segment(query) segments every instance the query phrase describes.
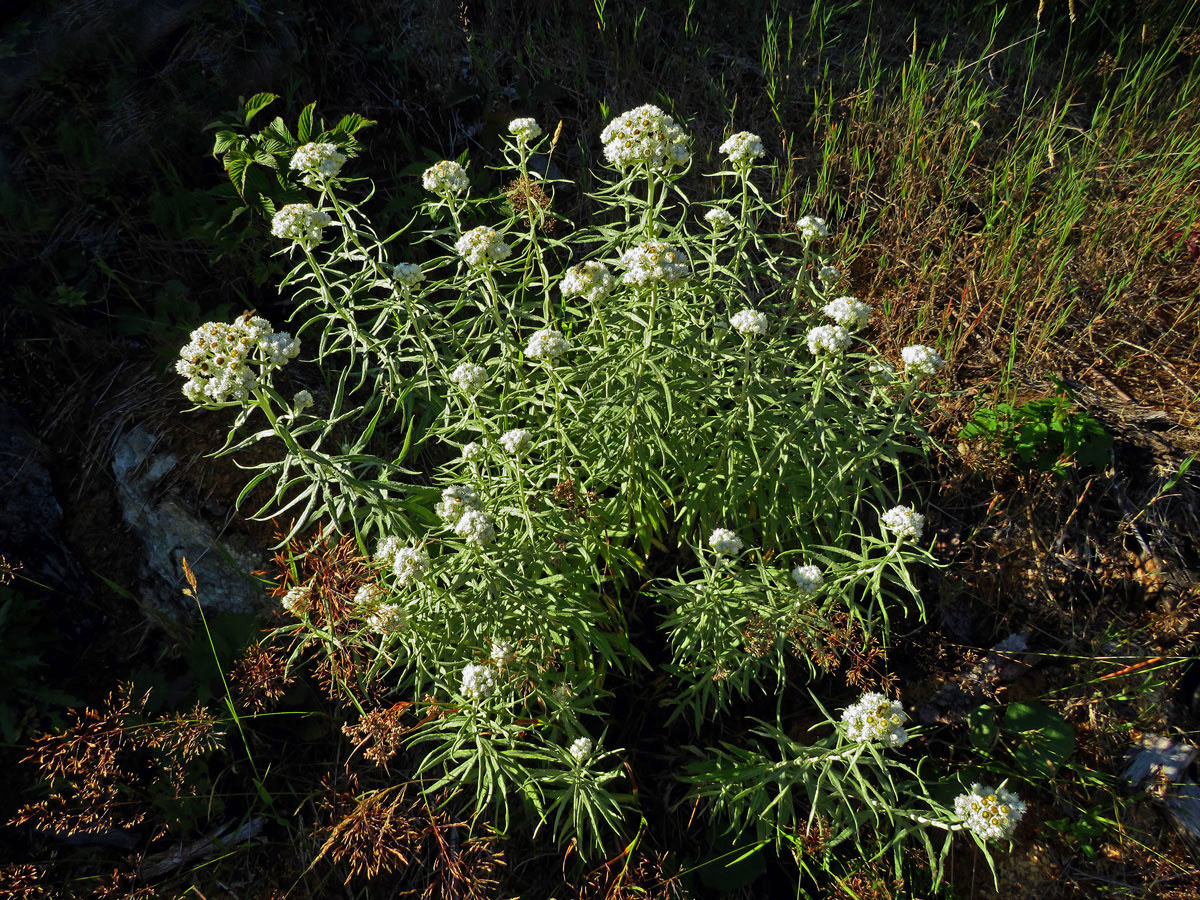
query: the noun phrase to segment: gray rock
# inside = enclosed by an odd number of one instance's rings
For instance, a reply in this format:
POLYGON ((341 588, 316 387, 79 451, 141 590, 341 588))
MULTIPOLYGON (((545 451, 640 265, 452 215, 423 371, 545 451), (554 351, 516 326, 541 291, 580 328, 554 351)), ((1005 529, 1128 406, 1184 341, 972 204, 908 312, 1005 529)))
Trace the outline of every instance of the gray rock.
POLYGON ((142 597, 170 618, 185 618, 195 614, 194 601, 183 594, 184 582, 182 565, 185 558, 197 578, 199 601, 206 612, 254 612, 265 604, 264 591, 249 573, 263 564, 262 556, 249 542, 236 536, 220 537, 213 526, 194 515, 164 481, 178 465, 178 458, 167 452, 154 452, 159 438, 139 425, 122 435, 114 448, 112 467, 123 518, 139 537, 144 548, 142 597))

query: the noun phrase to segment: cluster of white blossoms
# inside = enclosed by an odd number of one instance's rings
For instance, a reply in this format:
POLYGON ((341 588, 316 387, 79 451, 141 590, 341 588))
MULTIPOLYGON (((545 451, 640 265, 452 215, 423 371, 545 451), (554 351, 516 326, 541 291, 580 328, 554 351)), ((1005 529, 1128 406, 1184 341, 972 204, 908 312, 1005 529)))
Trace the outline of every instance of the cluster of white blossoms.
POLYGON ((720 208, 712 208, 704 216, 705 221, 712 227, 714 231, 721 231, 734 225, 736 220, 733 215, 724 209, 720 208))
POLYGON ((517 458, 524 456, 532 446, 532 433, 526 429, 519 428, 508 431, 500 437, 499 442, 508 453, 517 458))
POLYGON ((815 594, 824 584, 823 574, 817 565, 807 564, 794 567, 791 573, 793 580, 801 596, 810 596, 815 594))
POLYGON ((382 602, 387 595, 387 591, 382 585, 377 582, 368 582, 360 587, 353 598, 354 605, 366 608, 382 602))
POLYGON ((825 288, 827 288, 837 283, 842 277, 839 269, 831 265, 822 265, 818 272, 818 276, 825 288))
POLYGON ((719 556, 736 556, 742 551, 744 544, 742 540, 734 531, 724 528, 716 528, 711 534, 708 542, 712 550, 719 556))
POLYGON ((313 406, 315 402, 311 392, 306 390, 302 390, 295 393, 293 400, 293 408, 295 413, 298 414, 313 406))
POLYGON ((310 187, 320 187, 322 183, 337 176, 346 160, 346 156, 339 151, 336 145, 329 143, 310 143, 298 147, 290 162, 290 169, 301 172, 303 182, 310 187))
POLYGON ((614 277, 606 265, 599 261, 587 261, 566 270, 560 283, 560 289, 564 297, 579 296, 590 302, 598 302, 610 293, 615 283, 614 277))
POLYGON ((570 346, 567 341, 558 330, 550 329, 541 329, 531 335, 525 350, 525 355, 532 359, 554 359, 566 352, 570 346))
POLYGON ((451 379, 460 390, 469 395, 477 394, 486 385, 488 372, 484 366, 469 362, 461 362, 451 374, 451 379))
POLYGON ((331 225, 333 220, 327 213, 306 203, 295 203, 286 205, 278 210, 273 216, 271 229, 274 236, 287 240, 292 240, 309 249, 317 245, 322 240, 324 227, 331 225))
POLYGON ((765 313, 749 309, 743 309, 730 318, 730 326, 740 334, 751 338, 761 336, 767 332, 767 317, 765 313))
POLYGON ((463 669, 460 693, 465 697, 478 700, 486 698, 494 692, 496 685, 496 677, 494 672, 489 666, 477 664, 468 664, 463 669))
POLYGON ((455 244, 456 250, 470 267, 480 267, 507 259, 511 254, 511 248, 494 229, 486 226, 479 226, 461 235, 455 244))
POLYGON ((583 763, 590 755, 594 746, 592 740, 585 736, 581 736, 573 741, 568 749, 569 755, 578 763, 583 763))
POLYGON ((490 660, 495 663, 502 664, 508 660, 512 654, 512 646, 508 642, 500 640, 492 640, 490 647, 490 660))
POLYGON ((921 378, 934 375, 944 366, 945 361, 933 348, 921 345, 913 345, 902 348, 901 357, 905 365, 905 374, 921 378))
POLYGON ((369 628, 380 633, 385 633, 399 629, 404 624, 405 618, 404 610, 399 604, 386 602, 388 591, 377 582, 370 582, 359 588, 354 597, 353 602, 360 610, 369 628))
POLYGON ((483 509, 477 494, 470 486, 458 485, 445 488, 441 500, 436 508, 437 515, 470 545, 481 546, 491 543, 495 537, 495 531, 491 519, 483 509))
POLYGON ((374 556, 375 560, 389 566, 393 564, 396 555, 399 550, 405 546, 399 537, 393 536, 386 536, 378 542, 374 556))
POLYGON ((727 139, 720 145, 719 151, 727 155, 731 162, 736 166, 748 166, 756 159, 766 154, 761 139, 758 135, 748 132, 738 132, 727 139))
POLYGON ((866 326, 869 320, 872 309, 869 305, 862 302, 851 296, 843 296, 832 300, 821 309, 823 313, 837 324, 847 329, 854 329, 866 326))
POLYGON ((877 360, 871 363, 868 368, 868 374, 870 378, 882 384, 890 384, 896 381, 897 375, 895 368, 890 364, 885 361, 877 360))
POLYGON ((294 358, 299 353, 299 340, 283 332, 272 332, 270 323, 263 318, 246 314, 231 324, 212 322, 204 324, 191 333, 189 343, 182 348, 175 366, 177 372, 186 379, 182 392, 194 403, 240 402, 245 400, 251 391, 260 386, 262 376, 294 358))
POLYGON ((527 144, 533 141, 543 133, 542 129, 535 119, 528 117, 520 117, 512 120, 509 124, 509 132, 515 136, 521 144, 527 144))
POLYGON ((810 352, 816 355, 841 355, 848 347, 851 340, 850 333, 840 325, 825 325, 812 328, 807 334, 807 344, 810 352))
POLYGON ((957 797, 954 802, 955 812, 970 830, 984 840, 996 840, 1009 839, 1026 810, 1026 804, 1015 794, 1002 787, 991 789, 975 783, 970 791, 957 797))
POLYGON ((676 283, 687 277, 691 273, 686 259, 682 254, 666 243, 657 241, 645 241, 627 250, 620 257, 619 264, 628 269, 622 277, 622 283, 643 286, 655 282, 676 283))
POLYGON ((465 192, 469 187, 469 180, 464 168, 455 161, 443 160, 426 169, 422 177, 423 186, 427 190, 441 196, 445 196, 465 192))
POLYGON ((281 605, 290 614, 299 617, 306 611, 311 601, 311 586, 303 585, 291 588, 281 599, 281 605))
POLYGON ((689 160, 688 139, 682 128, 659 107, 647 104, 618 116, 603 129, 601 136, 605 158, 616 168, 625 169, 637 164, 646 163, 654 170, 664 170, 673 166, 686 164, 689 160))
POLYGON ((403 587, 422 579, 427 575, 430 569, 430 559, 426 550, 422 547, 402 547, 396 551, 392 561, 392 565, 398 586, 403 587))
POLYGON ((482 445, 473 441, 463 446, 462 451, 462 459, 469 463, 475 463, 483 460, 486 456, 486 450, 482 445))
POLYGON ((891 701, 880 693, 869 692, 864 694, 858 702, 844 710, 842 717, 847 726, 847 735, 850 740, 860 742, 880 742, 891 747, 901 747, 910 737, 902 726, 908 717, 899 701, 891 701))
POLYGON ((797 230, 806 243, 808 243, 815 239, 822 239, 827 237, 829 233, 825 220, 819 217, 806 215, 797 221, 797 230))
POLYGON ((393 280, 403 288, 411 289, 425 280, 424 272, 419 264, 400 262, 393 267, 392 274, 393 280))
POLYGON ((881 521, 885 528, 903 540, 919 540, 923 532, 926 518, 909 506, 896 506, 884 513, 881 517, 881 521))

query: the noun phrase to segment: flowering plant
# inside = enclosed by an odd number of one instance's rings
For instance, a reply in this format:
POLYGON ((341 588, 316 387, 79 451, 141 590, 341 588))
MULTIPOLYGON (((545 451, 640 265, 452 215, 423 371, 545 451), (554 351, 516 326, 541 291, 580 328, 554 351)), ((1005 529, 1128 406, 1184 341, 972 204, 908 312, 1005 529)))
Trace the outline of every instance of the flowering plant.
MULTIPOLYGON (((274 479, 273 498, 258 514, 294 517, 293 532, 318 522, 355 535, 373 573, 355 592, 348 637, 371 661, 371 672, 421 714, 409 737, 418 777, 432 787, 465 787, 504 824, 516 806, 586 850, 597 851, 633 812, 621 747, 604 747, 595 725, 619 677, 651 665, 631 634, 630 615, 657 622, 671 651, 658 698, 695 727, 765 688, 783 690, 796 655, 815 673, 812 657, 799 651, 840 617, 869 634, 887 634, 891 617, 924 612, 909 570, 932 560, 920 541, 924 518, 899 502, 901 456, 924 438, 912 410, 941 361, 930 347, 903 357, 912 379, 881 378, 890 367, 862 333, 871 308, 852 297, 832 297, 840 277, 823 245, 830 227, 814 215, 789 226, 761 190, 767 152, 758 136, 740 132, 721 145, 731 167, 713 174, 716 196, 709 207, 690 203, 678 185, 695 160, 687 130, 657 106, 642 106, 614 119, 600 137, 609 170, 598 176, 588 223, 553 237, 544 204, 478 196, 460 161, 435 162, 420 177, 428 198, 413 221, 382 238, 362 211, 372 187, 354 174, 353 147, 300 147, 292 171, 308 197, 273 230, 295 265, 280 286, 294 298, 293 322, 311 361, 303 400, 287 403, 266 378, 219 398, 243 404, 227 451, 274 436, 282 458, 261 466, 247 489, 274 479), (264 428, 235 438, 260 413, 264 428)), ((557 181, 537 176, 530 161, 557 141, 528 117, 513 120, 503 155, 516 185, 552 205, 557 181)), ((322 600, 314 591, 291 594, 282 635, 335 651, 305 611, 322 600)), ((855 745, 855 759, 875 759, 904 732, 891 712, 885 742, 855 745)), ((871 788, 863 808, 896 798, 871 788)), ((825 755, 845 761, 847 735, 825 755)), ((860 731, 874 735, 883 726, 864 717, 860 731)), ((193 389, 194 402, 213 406, 217 399, 193 389)))

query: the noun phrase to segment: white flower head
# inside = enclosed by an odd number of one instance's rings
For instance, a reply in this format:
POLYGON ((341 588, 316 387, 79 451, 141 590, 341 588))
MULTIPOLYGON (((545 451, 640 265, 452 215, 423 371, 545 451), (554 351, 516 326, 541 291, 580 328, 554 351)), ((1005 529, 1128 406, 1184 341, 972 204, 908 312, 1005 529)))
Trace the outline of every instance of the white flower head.
POLYGON ((521 144, 529 144, 544 132, 535 119, 529 117, 515 118, 508 124, 509 132, 515 136, 521 144))
POLYGON ((883 694, 869 692, 863 694, 859 701, 846 709, 841 716, 847 727, 847 736, 853 742, 879 742, 891 747, 901 747, 910 737, 902 725, 908 719, 900 702, 888 700, 883 694))
POLYGON ((272 332, 270 322, 247 313, 231 324, 209 322, 191 332, 189 343, 182 348, 175 366, 177 372, 186 379, 182 390, 188 399, 199 404, 234 402, 244 402, 254 390, 261 386, 266 375, 299 354, 299 341, 288 334, 272 332))
POLYGON ((395 536, 386 536, 378 542, 374 556, 375 560, 389 566, 393 564, 397 553, 404 545, 400 538, 395 536))
POLYGON ((825 288, 829 288, 841 280, 842 274, 839 269, 832 265, 822 265, 818 272, 818 276, 825 288))
POLYGON ((512 655, 512 646, 508 642, 499 640, 492 640, 490 648, 490 661, 501 664, 508 660, 512 655))
POLYGON ((944 366, 945 361, 933 348, 921 345, 913 345, 902 348, 901 357, 904 363, 906 375, 919 378, 929 377, 937 373, 944 366))
POLYGON ((592 740, 584 735, 575 739, 568 748, 569 755, 578 763, 582 764, 591 754, 594 746, 592 740))
POLYGON ((823 572, 816 565, 808 564, 806 565, 798 565, 792 569, 791 575, 799 593, 803 596, 811 596, 817 593, 824 584, 823 572))
POLYGON ((435 509, 439 517, 450 527, 456 527, 463 516, 469 511, 482 511, 482 505, 474 489, 466 485, 453 485, 444 489, 440 500, 435 509))
POLYGON ((469 664, 463 668, 460 692, 464 697, 476 700, 485 699, 493 693, 496 687, 496 676, 493 670, 487 665, 469 664))
POLYGON ((487 266, 508 258, 511 254, 511 248, 494 229, 486 226, 478 226, 462 235, 455 244, 456 250, 468 265, 475 268, 487 266))
POLYGON ((872 309, 869 305, 862 302, 851 296, 843 296, 832 300, 822 308, 822 312, 836 323, 846 329, 851 330, 863 327, 868 323, 872 309))
POLYGON ((383 602, 374 608, 366 615, 365 620, 371 630, 384 634, 398 630, 405 624, 406 618, 403 607, 397 604, 383 602))
POLYGON ((486 384, 488 373, 486 368, 482 365, 469 362, 462 362, 456 368, 450 378, 460 390, 469 395, 474 395, 484 388, 486 384))
POLYGON ((311 602, 312 588, 308 585, 302 585, 291 588, 281 599, 281 606, 290 614, 299 617, 307 610, 311 602))
POLYGON ((903 540, 920 540, 925 524, 925 517, 908 506, 895 506, 881 516, 881 521, 884 527, 903 540))
POLYGON ((295 393, 293 400, 293 408, 295 413, 298 414, 314 405, 314 400, 310 391, 302 390, 295 393))
POLYGON ((954 802, 955 813, 972 832, 984 840, 1008 840, 1027 809, 1026 804, 1015 794, 1002 787, 991 788, 975 783, 970 791, 957 797, 954 802))
POLYGON ((734 531, 724 528, 716 528, 710 535, 708 542, 713 551, 720 556, 737 556, 742 550, 744 545, 742 540, 734 531))
POLYGON ((759 337, 765 334, 767 329, 767 317, 765 313, 749 309, 744 309, 732 316, 730 320, 731 328, 746 337, 751 338, 759 337))
POLYGON ((332 219, 329 214, 306 203, 293 203, 280 208, 273 216, 271 229, 274 236, 282 239, 294 241, 304 247, 310 249, 322 241, 323 228, 332 224, 332 219))
POLYGON ((484 459, 486 455, 485 448, 477 442, 472 441, 462 447, 462 456, 463 460, 469 463, 476 463, 484 459))
POLYGON ((712 208, 704 216, 705 220, 715 232, 720 232, 734 225, 736 221, 733 215, 726 210, 721 208, 712 208))
POLYGON ((471 508, 465 510, 454 526, 455 533, 468 544, 479 547, 489 544, 495 539, 495 530, 491 519, 488 514, 480 509, 471 508))
POLYGON ((840 325, 825 325, 812 328, 807 334, 807 344, 810 352, 816 355, 841 355, 848 347, 851 341, 850 333, 840 325))
POLYGON ((425 170, 422 177, 423 185, 426 190, 444 197, 453 194, 461 193, 469 189, 469 180, 465 170, 461 165, 454 161, 445 160, 437 163, 425 170))
POLYGON ((502 435, 499 440, 504 449, 513 456, 519 458, 525 455, 532 446, 532 433, 526 429, 518 428, 509 431, 502 435))
POLYGON ((806 244, 816 239, 823 239, 828 236, 829 231, 825 220, 819 217, 806 215, 797 221, 797 230, 806 244))
POLYGON ((405 289, 411 289, 425 280, 424 272, 419 264, 401 262, 394 266, 392 272, 392 278, 399 286, 405 289))
POLYGON ((346 156, 338 150, 337 146, 331 143, 310 143, 298 147, 290 162, 290 169, 301 172, 303 182, 310 187, 319 187, 325 182, 337 176, 346 160, 346 156))
POLYGON ((890 364, 882 360, 877 360, 870 363, 868 370, 869 377, 880 384, 891 384, 895 382, 897 378, 897 374, 895 368, 890 364))
POLYGON ((688 138, 682 128, 659 107, 647 104, 622 114, 607 125, 601 133, 604 156, 615 168, 624 169, 640 164, 647 164, 652 170, 663 171, 689 162, 688 138))
POLYGON ((392 565, 397 585, 403 587, 423 579, 428 573, 430 569, 430 561, 427 551, 422 547, 401 547, 395 554, 392 565))
POLYGON ((569 348, 568 341, 555 329, 541 329, 531 335, 525 350, 525 355, 531 359, 554 359, 566 352, 569 348))
POLYGON ((610 293, 615 283, 615 279, 608 267, 601 261, 587 261, 566 270, 560 283, 560 289, 564 297, 579 295, 589 302, 598 302, 610 293))
POLYGON ((646 241, 626 250, 619 259, 619 264, 627 270, 622 277, 622 283, 643 286, 656 282, 671 284, 681 281, 690 274, 690 269, 685 257, 668 244, 657 241, 646 241))
POLYGON ((761 139, 758 135, 748 132, 737 132, 720 145, 719 151, 727 155, 731 162, 737 167, 747 167, 752 164, 754 160, 766 154, 761 139))
POLYGON ((387 595, 386 589, 380 584, 376 582, 368 582, 360 587, 353 598, 353 602, 355 606, 367 608, 373 607, 382 602, 387 595))

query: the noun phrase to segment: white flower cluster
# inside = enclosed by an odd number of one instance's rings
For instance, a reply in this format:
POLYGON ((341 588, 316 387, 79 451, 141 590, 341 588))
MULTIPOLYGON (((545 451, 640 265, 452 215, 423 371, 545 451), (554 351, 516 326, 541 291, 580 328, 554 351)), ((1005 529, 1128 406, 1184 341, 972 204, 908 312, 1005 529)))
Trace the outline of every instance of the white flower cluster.
POLYGON ((424 272, 419 264, 400 262, 393 267, 392 276, 393 280, 403 288, 411 289, 425 280, 424 272))
POLYGON ((583 763, 591 754, 594 746, 592 740, 585 736, 581 736, 573 741, 568 749, 569 755, 578 763, 583 763))
POLYGON ((718 556, 735 556, 741 552, 744 545, 742 540, 734 531, 724 528, 715 528, 709 538, 709 545, 718 556))
POLYGON ((495 663, 501 664, 507 661, 512 654, 512 646, 507 642, 499 640, 492 640, 490 648, 490 660, 495 663))
POLYGON ((542 129, 535 119, 527 117, 520 117, 512 120, 509 124, 509 130, 518 140, 521 144, 527 144, 533 141, 543 133, 542 129))
POLYGON ((430 561, 427 551, 422 547, 402 547, 396 551, 392 564, 398 586, 403 587, 422 579, 427 575, 430 569, 430 561))
POLYGON ((329 143, 307 143, 297 149, 290 162, 290 168, 301 172, 303 182, 310 187, 319 187, 324 181, 336 177, 346 160, 346 156, 339 151, 336 145, 329 143))
POLYGON ((868 323, 872 309, 869 305, 862 302, 851 296, 843 296, 832 300, 821 309, 823 313, 837 324, 847 329, 863 328, 868 323))
POLYGON ((654 282, 675 283, 681 281, 690 274, 690 269, 683 255, 667 244, 659 241, 645 241, 625 251, 620 258, 619 264, 628 270, 622 277, 622 283, 643 286, 654 282))
POLYGON ((815 239, 822 239, 827 237, 829 233, 825 220, 819 217, 807 215, 798 220, 796 227, 799 233, 804 240, 806 244, 815 239))
POLYGON ((850 740, 860 742, 880 742, 891 747, 901 747, 910 737, 902 726, 907 717, 900 702, 888 700, 883 694, 869 692, 863 694, 859 701, 843 711, 842 719, 847 724, 847 735, 850 740))
POLYGON ((468 664, 463 670, 460 692, 463 696, 477 700, 483 699, 489 696, 494 692, 496 685, 496 676, 492 669, 486 665, 474 664, 468 664))
POLYGON ((295 393, 293 400, 293 407, 296 415, 313 406, 315 402, 311 392, 306 390, 302 390, 295 393))
POLYGON ((303 585, 291 588, 281 599, 281 605, 290 614, 299 617, 306 611, 311 601, 311 586, 303 585))
POLYGON ((818 272, 818 276, 825 288, 827 288, 837 283, 842 277, 840 270, 831 265, 822 265, 818 272))
POLYGON ((381 603, 366 615, 365 620, 369 628, 380 633, 386 633, 399 630, 405 623, 406 619, 404 611, 400 605, 393 603, 381 603))
POLYGON ((915 345, 902 348, 901 357, 905 365, 905 373, 910 376, 922 378, 934 375, 944 366, 945 361, 933 348, 921 345, 915 345))
POLYGON ((823 572, 815 565, 809 564, 807 565, 798 565, 792 569, 791 575, 801 596, 810 596, 815 594, 824 584, 823 572))
POLYGON ((975 783, 970 791, 957 797, 954 802, 955 812, 969 829, 984 840, 999 840, 1011 838, 1014 829, 1026 811, 1027 805, 1017 795, 1002 787, 991 789, 975 783))
POLYGON ((731 162, 736 166, 749 166, 756 159, 766 154, 761 139, 758 135, 748 132, 737 132, 720 145, 719 151, 727 155, 731 162))
POLYGON ((483 509, 476 492, 468 486, 457 485, 444 488, 441 500, 436 508, 437 514, 462 538, 469 544, 476 546, 482 546, 492 542, 495 537, 495 531, 491 519, 483 509))
POLYGON ((840 325, 825 325, 812 328, 807 334, 807 344, 810 352, 816 355, 840 355, 847 349, 851 341, 851 337, 848 331, 840 325))
POLYGON ((767 331, 767 317, 765 313, 749 309, 744 309, 732 316, 730 320, 731 327, 740 334, 750 338, 762 336, 767 331))
POLYGON ((470 267, 480 267, 506 259, 511 255, 511 248, 494 229, 486 226, 478 226, 462 235, 455 244, 456 250, 470 267))
POLYGON ((603 262, 595 261, 588 261, 566 270, 560 283, 560 289, 564 297, 579 295, 589 302, 597 302, 609 294, 614 285, 614 278, 611 272, 603 262))
POLYGON ((374 558, 377 561, 389 566, 393 564, 397 553, 404 545, 400 538, 393 536, 386 536, 379 541, 376 547, 374 558))
POLYGON ((672 166, 686 164, 690 158, 687 136, 679 125, 659 107, 647 104, 622 114, 607 125, 601 133, 605 158, 616 168, 625 169, 640 163, 645 163, 655 170, 665 170, 672 166))
POLYGON ((299 341, 288 334, 272 332, 270 322, 260 317, 244 315, 231 324, 209 322, 191 332, 190 342, 180 350, 180 358, 176 363, 176 371, 187 380, 183 386, 184 395, 194 403, 243 402, 252 390, 259 386, 263 375, 283 365, 299 353, 299 341))
POLYGON ((324 210, 319 210, 307 203, 296 203, 286 205, 278 210, 273 216, 271 229, 274 236, 282 239, 295 241, 305 248, 311 249, 322 240, 323 228, 332 224, 332 219, 324 210))
POLYGON ((472 395, 478 393, 486 385, 488 372, 484 366, 469 362, 463 362, 456 367, 451 376, 451 380, 465 393, 472 395))
POLYGON ((897 506, 884 513, 881 517, 881 521, 884 527, 901 539, 910 539, 915 541, 920 539, 925 525, 925 517, 908 506, 897 506))
POLYGON ((354 605, 362 607, 369 607, 382 601, 387 595, 387 591, 383 586, 376 582, 370 582, 361 586, 356 593, 353 599, 354 605))
POLYGON ((525 355, 532 359, 554 359, 566 352, 569 346, 567 340, 557 331, 553 329, 542 329, 532 333, 525 350, 525 355))
POLYGON ((443 160, 426 169, 422 177, 423 186, 427 190, 441 196, 465 192, 469 187, 469 180, 464 168, 455 161, 443 160))
POLYGON ((527 429, 519 428, 508 431, 500 437, 500 443, 508 453, 517 458, 524 456, 532 446, 532 435, 527 429))
POLYGON ((721 208, 712 208, 704 216, 705 221, 712 227, 714 231, 721 231, 734 225, 736 220, 729 212, 721 208))
POLYGON ((469 463, 475 463, 485 459, 486 452, 483 446, 476 442, 472 441, 462 447, 462 459, 469 463))
POLYGON ((890 384, 896 381, 897 374, 895 368, 890 364, 882 360, 876 360, 871 363, 868 368, 868 375, 874 380, 882 384, 890 384))

